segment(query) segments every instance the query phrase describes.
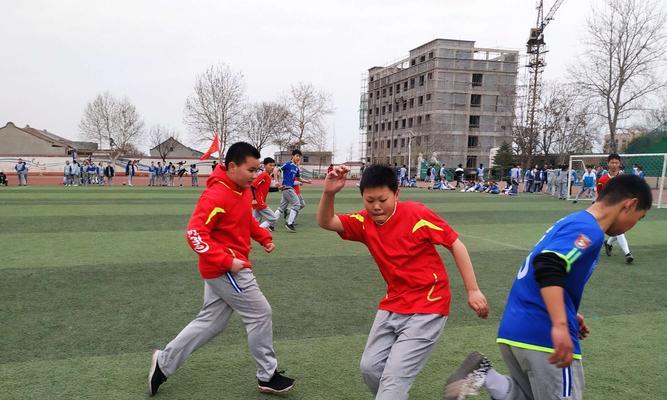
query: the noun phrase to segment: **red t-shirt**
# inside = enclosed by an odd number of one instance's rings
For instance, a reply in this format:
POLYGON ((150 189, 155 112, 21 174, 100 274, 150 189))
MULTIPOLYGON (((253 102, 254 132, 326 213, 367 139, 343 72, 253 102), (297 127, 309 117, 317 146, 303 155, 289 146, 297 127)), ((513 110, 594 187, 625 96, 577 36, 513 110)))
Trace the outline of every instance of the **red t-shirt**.
POLYGON ((271 178, 269 174, 263 171, 253 182, 251 186, 254 193, 254 198, 258 204, 253 204, 253 208, 257 210, 261 210, 267 208, 266 200, 271 182, 271 178))
POLYGON ((449 315, 450 297, 449 282, 444 263, 435 247, 438 243, 450 249, 459 236, 451 227, 434 212, 421 203, 413 202, 398 202, 395 212, 385 224, 377 225, 368 216, 366 210, 346 215, 338 215, 345 231, 339 235, 345 240, 358 241, 366 244, 378 267, 387 285, 387 293, 379 304, 378 309, 404 314, 417 314, 415 313, 449 315))
MULTIPOLYGON (((597 186, 597 193, 598 193, 602 190, 603 190, 607 183, 613 178, 609 173, 608 173, 599 178, 596 184, 597 186)), ((620 171, 614 176, 614 177, 620 175, 620 171)))

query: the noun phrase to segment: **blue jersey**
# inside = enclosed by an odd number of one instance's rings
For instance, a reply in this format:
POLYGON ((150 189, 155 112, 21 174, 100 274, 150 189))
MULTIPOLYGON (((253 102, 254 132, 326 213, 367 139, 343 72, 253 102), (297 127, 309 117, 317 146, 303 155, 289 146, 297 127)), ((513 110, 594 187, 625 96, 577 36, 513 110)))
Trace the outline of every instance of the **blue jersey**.
POLYGON ((300 177, 299 169, 297 165, 290 161, 286 162, 281 168, 282 173, 283 177, 282 185, 288 187, 294 188, 294 184, 295 178, 300 177))
POLYGON ((576 317, 585 285, 593 272, 597 263, 604 238, 604 234, 596 220, 588 211, 581 211, 569 215, 555 223, 545 234, 528 255, 519 271, 511 289, 499 329, 497 341, 517 347, 551 353, 553 349, 551 334, 552 325, 547 309, 540 292, 540 288, 534 276, 534 268, 532 264, 534 257, 543 253, 553 253, 565 260, 567 273, 564 289, 564 298, 570 334, 574 347, 574 358, 581 359, 581 351, 578 339, 578 324, 576 317))

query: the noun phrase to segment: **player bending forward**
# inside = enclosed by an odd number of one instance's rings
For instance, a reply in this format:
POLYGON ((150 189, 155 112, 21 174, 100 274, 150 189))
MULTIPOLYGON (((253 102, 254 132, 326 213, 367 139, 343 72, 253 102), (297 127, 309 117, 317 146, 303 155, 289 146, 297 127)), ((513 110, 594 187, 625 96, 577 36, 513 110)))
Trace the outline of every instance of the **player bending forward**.
POLYGON ((468 294, 468 304, 482 319, 488 316, 487 301, 477 285, 473 268, 467 250, 454 230, 434 212, 419 202, 398 202, 399 192, 395 171, 386 166, 374 165, 365 170, 360 182, 360 188, 364 210, 352 214, 338 215, 334 213, 334 195, 343 188, 349 168, 340 165, 327 174, 322 197, 317 212, 317 221, 322 228, 337 232, 343 240, 359 241, 367 246, 387 284, 387 291, 380 303, 360 363, 361 373, 366 384, 376 399, 391 400, 407 399, 409 390, 417 375, 425 365, 443 330, 449 312, 450 292, 448 279, 444 264, 435 246, 443 245, 452 253, 468 294))
POLYGON ((578 311, 584 288, 598 261, 605 234, 618 235, 631 229, 650 209, 652 202, 651 189, 640 177, 629 175, 620 175, 610 181, 599 194, 596 202, 587 209, 569 215, 555 223, 540 240, 526 258, 513 284, 500 325, 496 342, 511 376, 503 376, 492 368, 487 358, 479 353, 471 353, 456 372, 446 382, 444 400, 461 400, 474 393, 483 385, 494 400, 510 400, 583 399, 584 377, 579 340, 587 337, 589 330, 583 317, 578 311))

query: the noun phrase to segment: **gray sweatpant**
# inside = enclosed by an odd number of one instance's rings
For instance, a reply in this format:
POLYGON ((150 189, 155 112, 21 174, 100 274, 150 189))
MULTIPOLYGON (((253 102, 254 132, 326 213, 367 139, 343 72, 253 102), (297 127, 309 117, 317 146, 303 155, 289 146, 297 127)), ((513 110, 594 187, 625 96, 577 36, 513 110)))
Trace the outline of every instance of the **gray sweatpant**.
POLYGON ((296 193, 293 188, 287 187, 281 191, 281 200, 280 204, 278 208, 274 214, 277 220, 285 211, 289 211, 287 222, 288 224, 292 224, 296 218, 301 208, 301 203, 299 197, 296 193))
POLYGON ((245 325, 250 353, 256 363, 256 377, 262 381, 269 381, 276 370, 277 362, 273 348, 272 317, 272 308, 258 286, 254 275, 251 269, 245 268, 237 274, 228 273, 218 278, 205 280, 204 297, 204 304, 197 317, 184 328, 158 355, 158 363, 163 373, 167 376, 172 375, 185 361, 190 354, 216 336, 224 330, 233 312, 237 312, 245 325))
POLYGON ((549 363, 550 353, 519 348, 505 344, 499 344, 501 354, 510 372, 510 376, 506 377, 510 383, 510 390, 506 398, 513 400, 582 400, 585 385, 583 367, 581 360, 574 360, 568 368, 559 368, 549 363))
POLYGON ((431 314, 400 314, 382 310, 378 310, 363 353, 360 364, 361 373, 366 384, 377 400, 399 400, 408 399, 408 393, 417 375, 424 367, 434 348, 447 320, 446 316, 431 314))
POLYGON ((253 209, 252 213, 254 218, 260 223, 260 227, 265 228, 269 227, 274 225, 278 218, 270 208, 266 206, 266 208, 259 210, 253 209))

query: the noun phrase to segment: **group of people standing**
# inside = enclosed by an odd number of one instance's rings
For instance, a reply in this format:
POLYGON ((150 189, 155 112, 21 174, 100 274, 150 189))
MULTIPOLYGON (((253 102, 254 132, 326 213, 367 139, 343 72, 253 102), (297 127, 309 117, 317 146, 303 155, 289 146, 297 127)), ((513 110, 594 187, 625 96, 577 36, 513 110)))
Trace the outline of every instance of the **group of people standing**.
MULTIPOLYGON (((185 162, 181 161, 175 165, 171 162, 167 163, 156 162, 151 162, 151 164, 148 168, 149 178, 149 182, 148 186, 175 186, 176 184, 179 186, 183 186, 182 178, 189 172, 185 165, 185 162)), ((199 186, 198 179, 199 170, 196 164, 191 164, 189 167, 189 171, 191 178, 191 186, 195 187, 199 186)))
POLYGON ((93 185, 112 185, 115 174, 115 170, 111 163, 107 163, 107 167, 104 167, 102 162, 96 164, 91 160, 84 160, 80 163, 75 159, 71 162, 67 160, 63 169, 63 185, 66 186, 93 185))

